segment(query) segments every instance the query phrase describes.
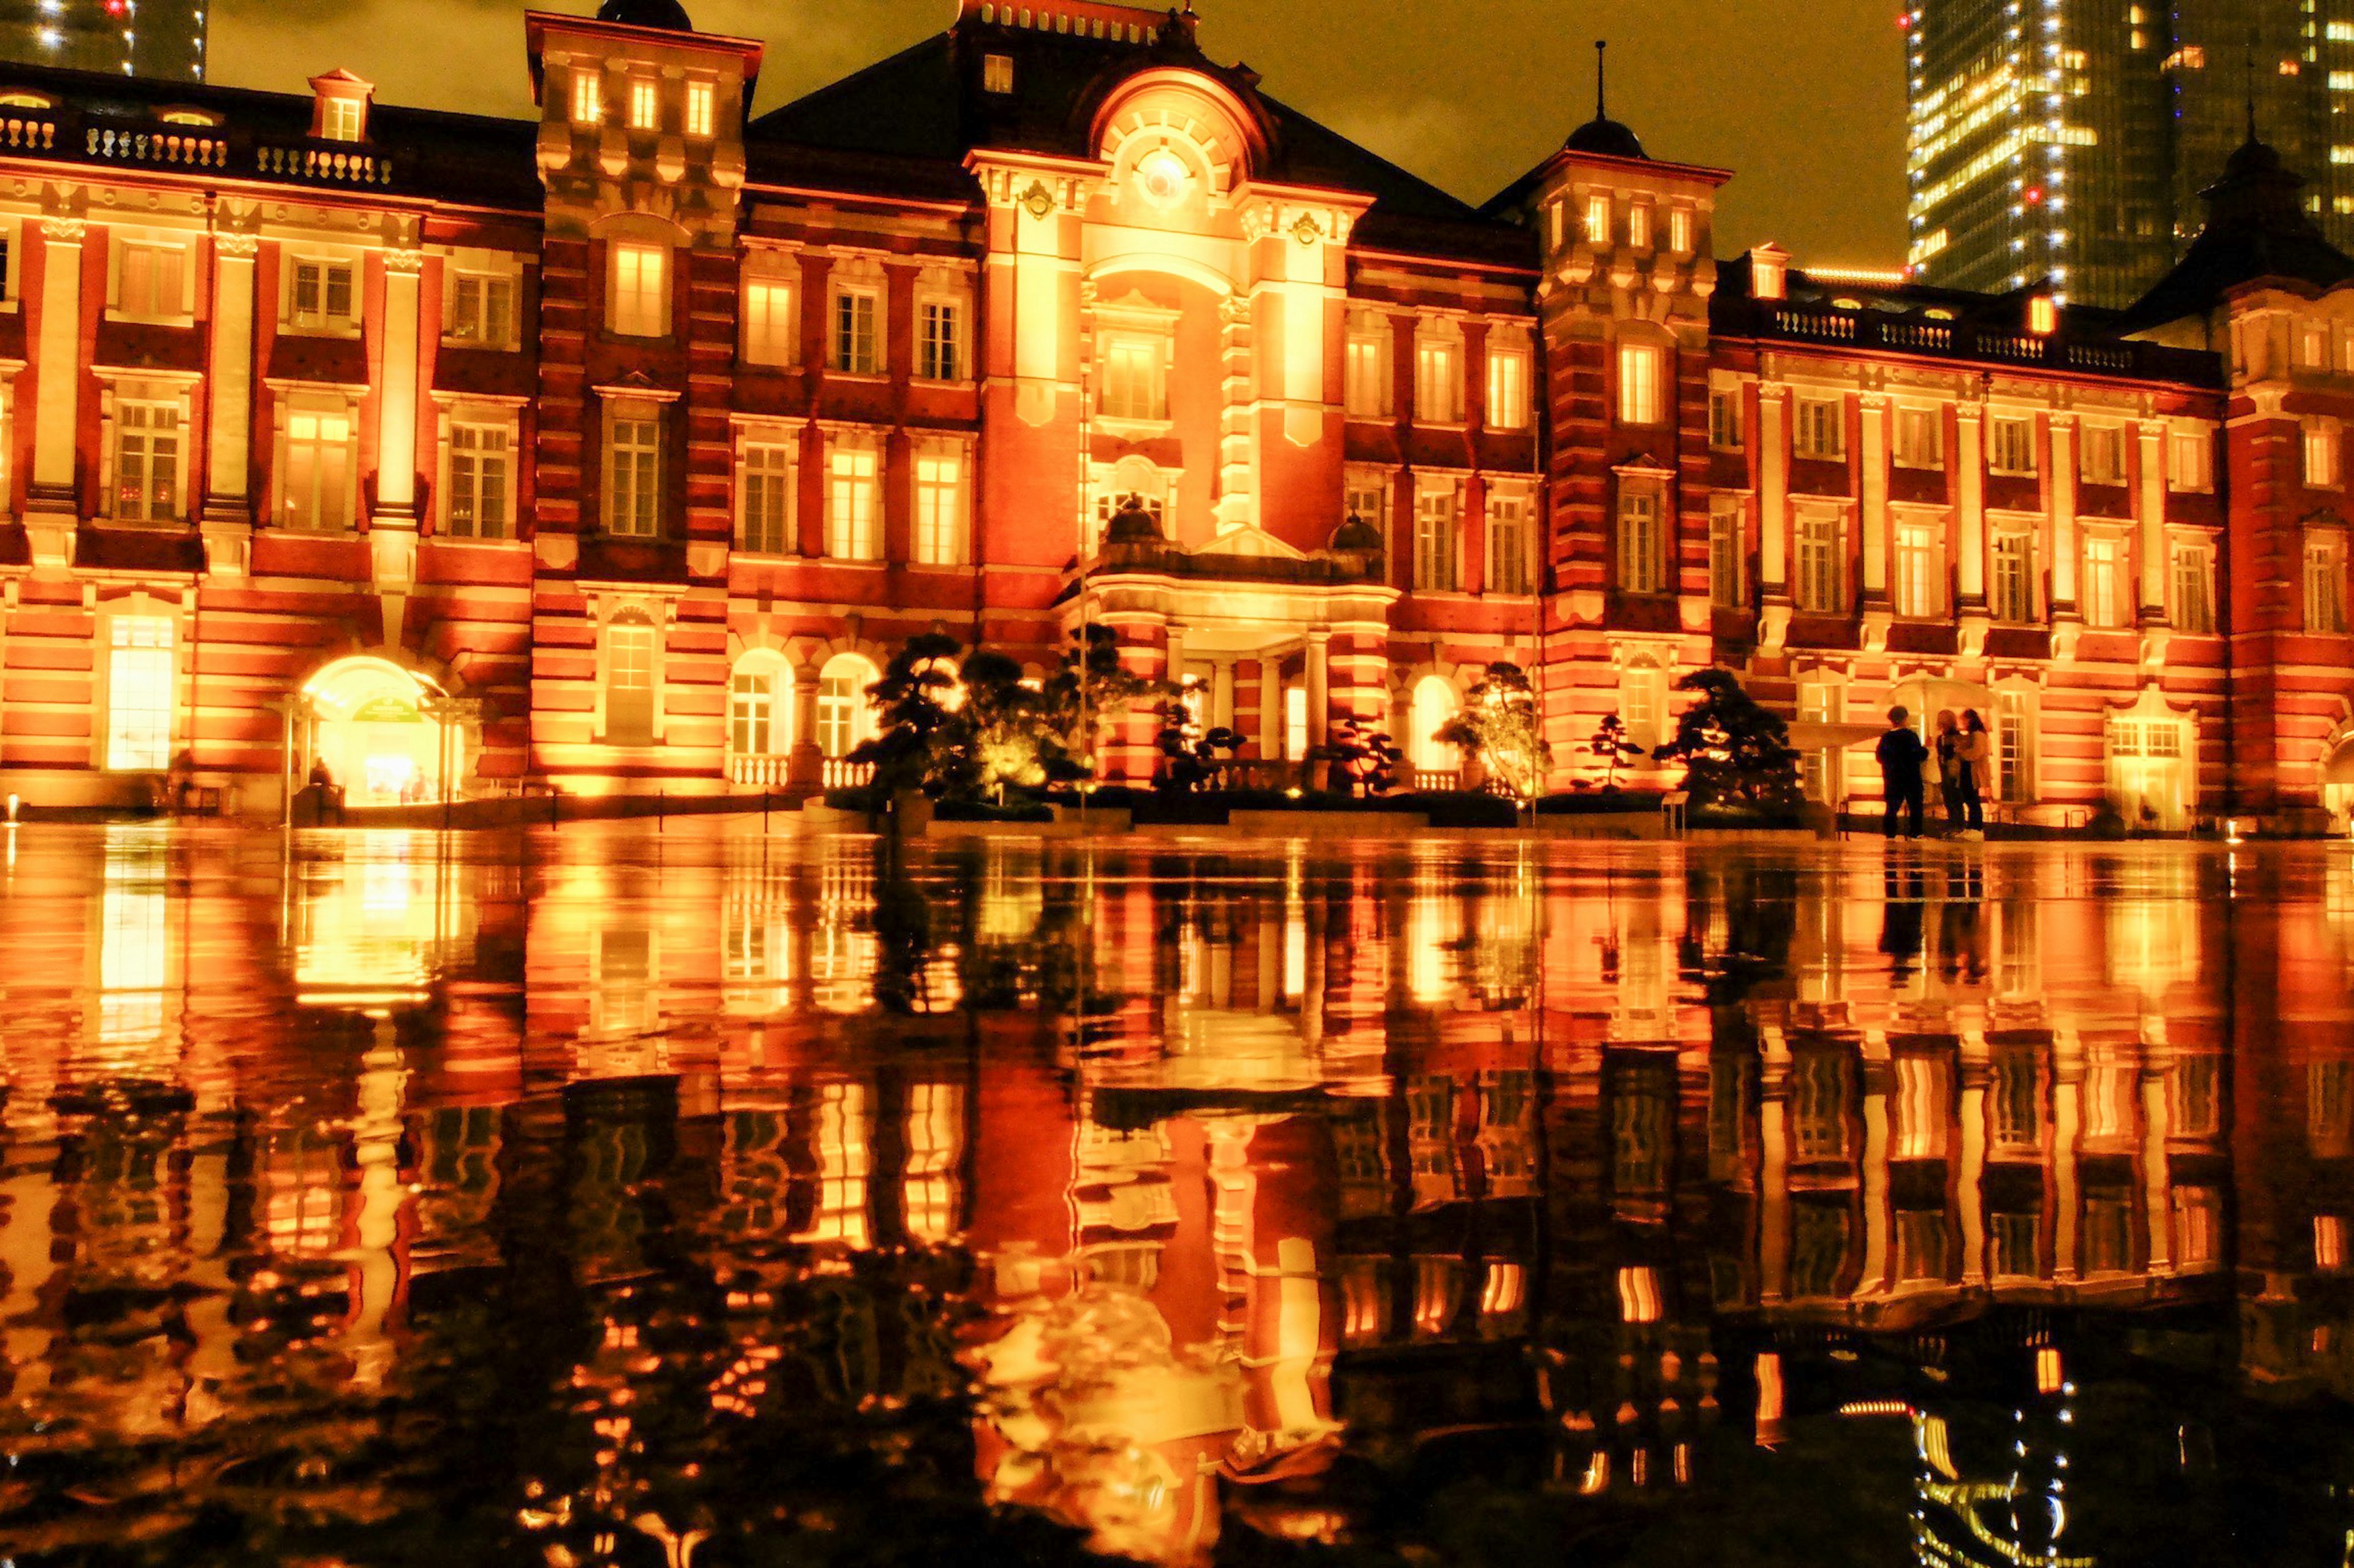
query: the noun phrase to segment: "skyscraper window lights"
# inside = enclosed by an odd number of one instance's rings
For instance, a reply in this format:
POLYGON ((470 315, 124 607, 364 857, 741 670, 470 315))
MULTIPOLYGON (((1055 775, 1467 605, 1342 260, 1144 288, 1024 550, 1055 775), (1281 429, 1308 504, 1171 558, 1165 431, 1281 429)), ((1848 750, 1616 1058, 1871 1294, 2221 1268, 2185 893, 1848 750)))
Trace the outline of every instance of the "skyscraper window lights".
POLYGON ((119 615, 109 618, 109 651, 106 670, 106 768, 119 771, 159 771, 168 767, 175 688, 173 621, 165 617, 119 615))

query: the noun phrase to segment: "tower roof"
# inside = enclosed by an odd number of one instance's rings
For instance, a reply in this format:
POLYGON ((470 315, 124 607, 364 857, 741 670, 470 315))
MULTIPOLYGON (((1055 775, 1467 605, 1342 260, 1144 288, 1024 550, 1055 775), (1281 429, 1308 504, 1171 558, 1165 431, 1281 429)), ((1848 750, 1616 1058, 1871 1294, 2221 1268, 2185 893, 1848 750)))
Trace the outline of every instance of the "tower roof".
POLYGON ((603 0, 595 17, 599 22, 636 26, 689 32, 695 31, 691 18, 679 0, 603 0))
POLYGON ((1612 157, 1649 161, 1649 156, 1636 133, 1628 126, 1609 117, 1606 111, 1606 40, 1596 40, 1596 98, 1595 117, 1573 132, 1564 144, 1565 151, 1612 157))
POLYGON ((2307 181, 2285 165, 2276 150, 2256 137, 2252 127, 2248 140, 2229 158, 2221 178, 2200 194, 2209 211, 2206 223, 2179 262, 2124 314, 2117 326, 2122 334, 2141 331, 2211 312, 2232 290, 2261 279, 2280 279, 2327 289, 2354 278, 2354 260, 2332 246, 2305 210, 2299 195, 2307 181))

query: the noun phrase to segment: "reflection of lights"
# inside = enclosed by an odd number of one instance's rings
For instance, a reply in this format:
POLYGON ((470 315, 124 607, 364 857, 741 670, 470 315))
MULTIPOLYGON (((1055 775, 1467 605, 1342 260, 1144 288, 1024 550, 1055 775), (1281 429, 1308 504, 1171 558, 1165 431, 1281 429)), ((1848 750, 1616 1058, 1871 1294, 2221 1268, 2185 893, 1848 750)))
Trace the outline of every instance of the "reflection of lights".
POLYGON ((1610 1457, 1606 1451, 1598 1451, 1590 1457, 1585 1476, 1581 1480, 1579 1488, 1581 1494, 1591 1496, 1604 1491, 1608 1487, 1610 1472, 1610 1457))
POLYGON ((2037 1389, 2040 1393, 2052 1394, 2061 1391, 2064 1382, 2062 1353, 2057 1348, 2046 1346, 2039 1349, 2036 1353, 2035 1369, 2037 1389))
POLYGON ((1661 1298, 1657 1272, 1649 1266, 1622 1267, 1617 1273, 1617 1287, 1623 1321, 1631 1324, 1647 1324, 1658 1321, 1661 1315, 1661 1298))
POLYGON ((1771 1448, 1780 1440, 1785 1397, 1781 1361, 1777 1353, 1761 1352, 1756 1358, 1755 1370, 1757 1389, 1756 1441, 1758 1446, 1771 1448))
POLYGON ((1854 1400, 1840 1406, 1838 1413, 1843 1418, 1856 1419, 1908 1416, 1914 1414, 1911 1406, 1904 1400, 1854 1400))

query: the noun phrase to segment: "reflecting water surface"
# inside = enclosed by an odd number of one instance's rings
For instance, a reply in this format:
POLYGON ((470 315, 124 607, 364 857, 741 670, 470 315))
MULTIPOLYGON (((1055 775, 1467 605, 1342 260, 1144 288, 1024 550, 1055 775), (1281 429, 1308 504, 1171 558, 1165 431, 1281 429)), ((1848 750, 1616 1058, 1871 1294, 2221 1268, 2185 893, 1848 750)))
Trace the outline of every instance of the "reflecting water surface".
POLYGON ((473 836, 48 827, 13 830, 0 873, 0 1557, 37 1562, 685 1564, 1082 1561, 1098 1552, 1173 1564, 1365 1563, 2315 1564, 2347 1561, 2354 1485, 2354 853, 2344 847, 1451 845, 1100 847, 1013 842, 906 850, 706 823, 473 836))

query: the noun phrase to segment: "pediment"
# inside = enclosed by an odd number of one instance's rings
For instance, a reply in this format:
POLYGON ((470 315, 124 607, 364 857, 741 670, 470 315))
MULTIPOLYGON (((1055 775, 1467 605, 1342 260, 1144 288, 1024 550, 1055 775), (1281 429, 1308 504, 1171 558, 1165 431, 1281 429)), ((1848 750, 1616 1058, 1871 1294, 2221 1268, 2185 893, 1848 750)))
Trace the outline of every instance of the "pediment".
POLYGON ((1299 561, 1307 559, 1306 554, 1255 525, 1245 524, 1220 534, 1193 553, 1197 555, 1299 561))

